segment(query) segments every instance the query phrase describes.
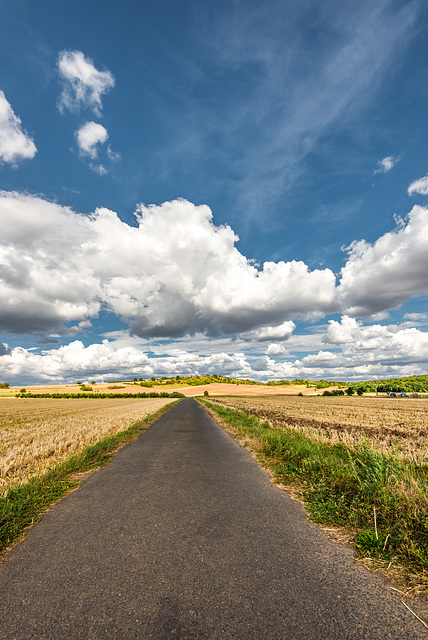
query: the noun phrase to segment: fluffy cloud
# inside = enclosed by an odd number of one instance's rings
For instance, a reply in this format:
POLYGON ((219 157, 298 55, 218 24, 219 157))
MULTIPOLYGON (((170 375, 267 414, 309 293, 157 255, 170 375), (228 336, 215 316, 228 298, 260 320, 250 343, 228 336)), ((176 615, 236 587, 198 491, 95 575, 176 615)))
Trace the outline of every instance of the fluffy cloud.
MULTIPOLYGON (((6 344, 0 351, 0 378, 14 384, 25 384, 36 383, 42 380, 73 382, 78 378, 100 380, 139 377, 221 373, 235 377, 248 378, 262 381, 291 378, 347 380, 372 379, 425 373, 428 360, 428 333, 416 329, 377 325, 363 326, 353 319, 344 317, 341 322, 331 321, 323 337, 325 347, 330 343, 335 349, 317 349, 300 359, 293 357, 271 343, 267 348, 264 355, 245 351, 233 352, 234 341, 212 340, 202 336, 198 337, 198 354, 194 351, 191 338, 170 343, 166 346, 161 344, 146 343, 136 338, 121 339, 94 344, 87 347, 77 340, 65 346, 43 350, 39 353, 18 347, 10 350, 6 344)), ((304 345, 304 337, 295 335, 293 339, 296 347, 301 339, 300 351, 304 345)))
POLYGON ((333 345, 340 345, 357 342, 361 337, 361 328, 359 323, 354 319, 347 316, 343 316, 340 322, 329 320, 328 327, 323 337, 322 342, 333 345))
POLYGON ((0 328, 16 333, 25 332, 41 332, 51 329, 60 331, 62 323, 78 322, 91 316, 96 316, 100 307, 98 299, 100 286, 91 269, 84 264, 80 247, 84 247, 88 236, 88 218, 77 216, 68 208, 33 197, 15 193, 0 192, 0 216, 2 232, 0 238, 0 328))
POLYGON ((397 307, 415 295, 428 293, 428 209, 416 205, 410 213, 406 222, 399 221, 396 229, 382 236, 373 245, 364 241, 354 242, 348 247, 349 257, 341 272, 341 280, 338 290, 338 300, 340 307, 348 316, 366 316, 397 307))
POLYGON ((374 325, 364 326, 354 319, 344 316, 340 323, 336 321, 329 321, 329 326, 323 338, 324 343, 343 347, 340 353, 334 353, 331 363, 335 366, 341 365, 343 371, 355 367, 365 367, 366 371, 376 372, 376 375, 413 375, 416 368, 422 374, 428 362, 428 333, 412 327, 401 328, 396 325, 374 325))
POLYGON ((276 326, 262 327, 254 331, 244 333, 241 337, 247 340, 254 340, 262 342, 275 340, 279 341, 286 340, 291 336, 296 326, 293 321, 287 321, 276 326))
POLYGON ((424 177, 416 180, 408 187, 408 194, 411 195, 417 194, 424 195, 428 195, 428 175, 424 177))
POLYGON ((58 63, 58 69, 64 83, 63 90, 60 99, 60 110, 68 109, 73 111, 77 110, 80 106, 86 106, 92 108, 97 115, 100 115, 102 107, 101 96, 115 86, 115 81, 114 77, 109 70, 101 71, 96 69, 92 60, 88 58, 80 51, 63 51, 59 54, 58 63))
POLYGON ((267 346, 269 347, 265 350, 267 355, 277 356, 281 355, 282 356, 288 353, 287 349, 285 347, 282 343, 271 343, 267 346))
POLYGON ((98 209, 90 217, 75 214, 69 209, 36 197, 3 191, 0 195, 0 218, 3 222, 0 240, 0 275, 2 282, 0 293, 0 327, 14 331, 39 331, 43 329, 57 329, 62 322, 75 322, 96 315, 102 306, 127 321, 135 334, 142 336, 175 336, 203 331, 211 335, 241 333, 265 326, 266 339, 285 339, 294 327, 286 321, 296 314, 326 313, 332 308, 335 288, 335 276, 329 269, 312 271, 302 262, 267 262, 259 270, 234 247, 237 238, 229 226, 214 226, 210 209, 206 206, 196 206, 186 201, 167 202, 159 206, 139 206, 136 213, 137 227, 126 225, 113 211, 98 209))
POLYGON ((4 92, 0 90, 0 160, 16 166, 20 160, 33 158, 37 151, 36 147, 33 141, 22 128, 21 120, 14 112, 6 98, 4 92))
POLYGON ((378 162, 378 169, 374 171, 375 175, 377 173, 386 173, 390 171, 397 163, 399 159, 392 157, 394 156, 388 156, 379 161, 378 162))
POLYGON ((84 124, 80 129, 76 131, 76 136, 80 154, 88 156, 94 160, 97 156, 98 152, 97 145, 102 144, 108 139, 108 132, 102 125, 92 121, 84 124))
MULTIPOLYGON (((70 334, 104 309, 126 321, 134 335, 149 338, 203 334, 217 337, 223 335, 240 336, 241 344, 269 344, 269 356, 285 352, 277 345, 286 340, 291 349, 295 325, 291 318, 322 316, 341 309, 349 316, 376 314, 400 305, 414 295, 428 291, 428 210, 415 206, 406 221, 371 245, 363 241, 352 244, 337 288, 334 273, 328 269, 310 271, 304 262, 265 262, 259 269, 235 247, 237 238, 230 226, 215 226, 209 207, 179 200, 156 206, 138 206, 135 227, 124 223, 115 212, 101 208, 89 216, 79 215, 68 208, 41 198, 18 193, 0 192, 0 328, 14 333, 55 331, 70 334)), ((355 325, 349 321, 341 325, 339 344, 346 330, 350 342, 355 340, 355 325)), ((339 329, 333 325, 328 334, 331 344, 339 329)))
POLYGON ((128 378, 136 376, 146 378, 156 375, 173 375, 214 374, 220 371, 225 374, 234 375, 238 372, 241 377, 251 376, 254 372, 243 354, 231 354, 221 353, 205 356, 179 351, 173 354, 155 358, 150 356, 140 349, 132 346, 119 347, 105 339, 103 342, 86 347, 79 340, 55 349, 45 350, 40 354, 36 354, 29 350, 18 347, 0 356, 0 376, 13 384, 18 380, 28 383, 41 380, 74 382, 78 378, 93 378, 100 380, 116 377, 128 378))

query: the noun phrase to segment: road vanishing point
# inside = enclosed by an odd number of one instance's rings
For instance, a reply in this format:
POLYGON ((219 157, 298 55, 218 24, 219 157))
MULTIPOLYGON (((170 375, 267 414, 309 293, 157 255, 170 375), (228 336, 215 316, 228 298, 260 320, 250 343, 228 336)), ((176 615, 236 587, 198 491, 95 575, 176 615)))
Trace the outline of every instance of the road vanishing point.
POLYGON ((427 638, 427 630, 380 579, 355 564, 350 550, 331 541, 324 532, 308 521, 301 506, 273 484, 247 450, 243 448, 193 399, 185 399, 152 424, 136 441, 123 447, 108 465, 89 475, 76 490, 57 503, 10 553, 0 568, 0 639, 11 640, 218 640, 222 639, 259 640, 401 640, 427 638))

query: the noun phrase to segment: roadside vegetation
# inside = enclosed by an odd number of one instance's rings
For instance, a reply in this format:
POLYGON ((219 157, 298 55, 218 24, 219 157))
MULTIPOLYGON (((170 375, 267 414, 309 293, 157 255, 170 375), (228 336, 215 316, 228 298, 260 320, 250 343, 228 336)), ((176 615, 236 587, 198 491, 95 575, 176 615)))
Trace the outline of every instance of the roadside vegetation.
POLYGON ((428 468, 427 459, 428 441, 427 406, 424 400, 400 400, 392 407, 393 400, 370 398, 297 398, 275 398, 272 406, 272 398, 242 398, 200 399, 242 443, 252 449, 262 464, 273 472, 275 479, 303 502, 312 520, 325 527, 344 528, 352 533, 353 541, 362 556, 370 556, 382 569, 401 573, 403 579, 428 593, 428 468))
POLYGON ((80 483, 82 473, 106 464, 118 447, 130 441, 147 428, 151 422, 176 403, 173 399, 125 400, 110 400, 94 404, 91 400, 83 400, 78 403, 61 400, 47 402, 41 399, 25 400, 11 398, 2 400, 0 407, 0 551, 8 546, 54 502, 80 483))

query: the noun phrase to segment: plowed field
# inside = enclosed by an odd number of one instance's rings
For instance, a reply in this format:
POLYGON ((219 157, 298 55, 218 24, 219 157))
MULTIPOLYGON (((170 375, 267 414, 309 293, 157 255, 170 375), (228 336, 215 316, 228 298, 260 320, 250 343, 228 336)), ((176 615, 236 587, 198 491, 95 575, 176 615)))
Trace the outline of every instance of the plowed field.
POLYGON ((259 396, 257 397, 234 397, 210 398, 210 402, 217 402, 232 408, 244 410, 247 414, 259 417, 267 421, 275 428, 291 428, 304 431, 308 435, 328 442, 343 442, 350 446, 367 442, 386 452, 396 451, 398 455, 421 462, 425 460, 428 453, 428 399, 357 397, 313 397, 259 396))

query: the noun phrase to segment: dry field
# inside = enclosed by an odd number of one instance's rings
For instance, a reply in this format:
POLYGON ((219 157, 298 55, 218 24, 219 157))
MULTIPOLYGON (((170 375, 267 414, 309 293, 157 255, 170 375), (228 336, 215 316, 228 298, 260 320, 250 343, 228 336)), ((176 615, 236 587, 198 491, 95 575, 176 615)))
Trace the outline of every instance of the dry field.
POLYGON ((357 397, 312 397, 259 396, 209 399, 232 408, 243 410, 247 413, 265 419, 275 428, 291 427, 319 440, 331 442, 342 442, 350 446, 367 441, 386 453, 390 453, 392 447, 401 457, 427 463, 428 445, 428 399, 357 397))
MULTIPOLYGON (((319 390, 301 385, 269 386, 263 385, 240 385, 228 383, 213 383, 205 385, 189 386, 182 384, 176 384, 160 385, 149 388, 128 382, 120 382, 116 383, 98 383, 93 385, 87 383, 95 392, 108 393, 135 393, 168 392, 178 391, 187 396, 203 395, 205 389, 211 395, 296 395, 300 392, 306 395, 322 394, 324 389, 319 390)), ((28 392, 39 393, 81 393, 80 385, 52 385, 24 386, 28 392)), ((19 392, 20 387, 12 387, 8 389, 0 390, 0 398, 14 395, 19 392)))
MULTIPOLYGON (((22 385, 0 390, 0 397, 14 396, 23 386, 28 392, 37 393, 74 393, 82 393, 80 384, 63 384, 61 385, 47 384, 45 385, 22 385)), ((92 384, 87 381, 85 384, 92 387, 93 392, 110 393, 141 393, 155 391, 170 391, 164 387, 152 388, 142 387, 129 382, 105 383, 92 384)))
POLYGON ((295 396, 300 392, 305 395, 312 394, 321 394, 325 389, 319 390, 301 385, 269 386, 263 385, 239 385, 228 383, 212 383, 205 385, 177 388, 177 390, 187 396, 195 396, 204 394, 205 389, 212 396, 226 395, 237 396, 269 396, 280 395, 295 396))
POLYGON ((141 399, 102 399, 96 400, 86 399, 76 400, 0 398, 0 495, 13 485, 45 471, 53 465, 66 459, 86 446, 108 435, 122 431, 138 420, 156 411, 174 400, 167 398, 141 399))

